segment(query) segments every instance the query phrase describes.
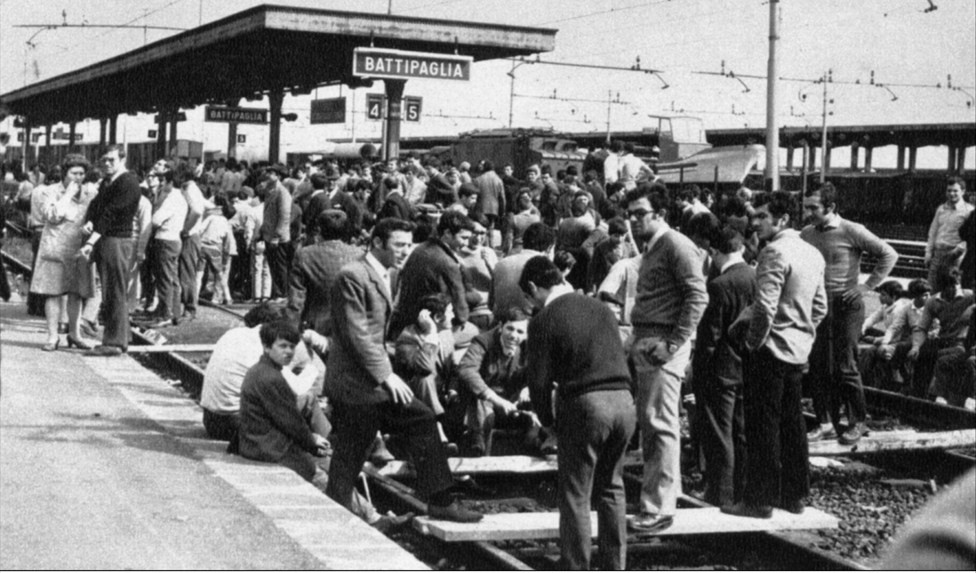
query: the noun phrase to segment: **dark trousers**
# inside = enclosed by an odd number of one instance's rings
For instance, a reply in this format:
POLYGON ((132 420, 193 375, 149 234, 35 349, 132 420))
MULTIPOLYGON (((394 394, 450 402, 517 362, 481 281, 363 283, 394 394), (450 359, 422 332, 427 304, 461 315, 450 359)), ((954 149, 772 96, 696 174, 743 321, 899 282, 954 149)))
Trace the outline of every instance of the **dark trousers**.
POLYGON ((228 414, 215 413, 204 408, 203 413, 203 422, 207 435, 214 440, 229 441, 236 441, 240 426, 240 416, 239 412, 228 414))
POLYGON ((334 455, 331 463, 328 496, 353 511, 353 493, 355 484, 378 430, 396 433, 404 440, 417 472, 417 490, 429 501, 434 494, 442 493, 452 486, 453 479, 448 466, 446 452, 437 432, 434 412, 415 398, 408 405, 397 405, 390 401, 377 404, 350 404, 338 401, 334 405, 333 418, 334 426, 339 429, 334 444, 334 455))
POLYGON ((99 274, 101 278, 104 315, 104 324, 103 345, 120 347, 124 350, 128 347, 130 326, 127 305, 127 296, 130 266, 135 245, 135 240, 131 238, 102 237, 96 243, 99 274))
POLYGON ((700 375, 696 372, 693 379, 695 391, 697 413, 696 420, 697 435, 704 460, 705 501, 716 506, 730 505, 740 500, 744 489, 746 461, 746 444, 742 389, 741 385, 730 385, 707 373, 700 375))
POLYGON ((159 299, 155 312, 161 317, 173 317, 180 305, 180 294, 179 265, 181 258, 182 242, 174 241, 153 239, 151 250, 154 263, 153 273, 159 299))
POLYGON ((590 570, 591 546, 590 500, 595 498, 598 523, 598 547, 601 569, 622 570, 626 568, 626 504, 623 477, 624 453, 636 426, 636 410, 633 395, 625 390, 591 392, 566 400, 559 400, 556 414, 559 449, 558 486, 561 566, 570 570, 590 570))
POLYGON ((236 241, 238 256, 232 258, 229 285, 234 297, 244 300, 251 298, 250 261, 250 256, 248 250, 248 245, 245 239, 243 230, 238 230, 234 232, 234 240, 236 241))
POLYGON ((157 268, 158 264, 156 259, 155 238, 149 242, 146 252, 146 257, 143 263, 139 268, 139 275, 138 279, 141 284, 140 298, 144 301, 144 308, 150 308, 157 293, 157 268))
POLYGON ((921 346, 916 360, 911 390, 912 396, 924 399, 928 397, 932 384, 940 351, 950 348, 958 344, 958 340, 950 338, 938 338, 934 339, 928 338, 921 346))
POLYGON ((839 422, 841 405, 846 405, 850 425, 866 421, 866 405, 861 377, 858 367, 858 342, 861 328, 865 318, 863 301, 860 296, 850 303, 844 303, 840 295, 832 295, 828 301, 828 314, 817 329, 815 342, 809 359, 810 367, 809 380, 816 413, 820 423, 825 422, 829 418, 836 427, 839 422))
POLYGON ((938 397, 943 397, 950 406, 964 407, 966 400, 970 398, 976 398, 976 365, 971 358, 973 352, 967 352, 960 343, 959 345, 939 350, 936 366, 936 375, 932 385, 932 394, 938 397))
MULTIPOLYGON (((180 289, 180 301, 183 307, 181 312, 175 313, 179 315, 186 313, 195 313, 197 309, 199 293, 196 287, 196 276, 197 266, 200 254, 200 237, 196 235, 183 239, 178 264, 178 273, 180 289)), ((174 308, 174 312, 178 310, 174 308)))
POLYGON ((272 282, 272 298, 280 298, 288 296, 288 277, 291 258, 291 243, 280 243, 274 246, 268 241, 266 254, 268 261, 272 282))
POLYGON ((804 420, 801 407, 802 365, 789 364, 776 359, 768 348, 763 348, 744 358, 744 383, 743 392, 747 454, 746 484, 742 500, 752 505, 771 506, 799 502, 809 493, 808 447, 804 420))

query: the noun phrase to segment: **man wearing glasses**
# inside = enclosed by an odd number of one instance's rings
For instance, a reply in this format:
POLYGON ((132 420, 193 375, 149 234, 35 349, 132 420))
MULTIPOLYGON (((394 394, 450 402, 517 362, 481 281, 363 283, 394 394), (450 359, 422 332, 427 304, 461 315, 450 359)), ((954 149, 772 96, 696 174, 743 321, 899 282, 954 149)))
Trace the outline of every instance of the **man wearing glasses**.
POLYGON ((105 326, 102 344, 88 352, 94 356, 118 356, 127 349, 130 329, 127 302, 130 265, 136 240, 132 237, 132 226, 141 195, 139 181, 136 175, 127 171, 125 163, 125 151, 123 145, 109 145, 101 159, 104 174, 98 194, 89 205, 86 228, 92 232, 80 252, 85 258, 93 256, 98 265, 102 285, 105 314, 105 326))
POLYGON ((627 214, 635 237, 646 244, 639 270, 635 305, 631 313, 633 332, 630 343, 630 356, 636 375, 638 424, 641 430, 644 464, 639 513, 628 521, 629 528, 645 533, 653 533, 671 527, 681 489, 679 407, 682 381, 691 356, 691 341, 708 301, 703 271, 703 256, 691 240, 671 228, 666 221, 667 197, 658 186, 641 186, 626 194, 627 214))

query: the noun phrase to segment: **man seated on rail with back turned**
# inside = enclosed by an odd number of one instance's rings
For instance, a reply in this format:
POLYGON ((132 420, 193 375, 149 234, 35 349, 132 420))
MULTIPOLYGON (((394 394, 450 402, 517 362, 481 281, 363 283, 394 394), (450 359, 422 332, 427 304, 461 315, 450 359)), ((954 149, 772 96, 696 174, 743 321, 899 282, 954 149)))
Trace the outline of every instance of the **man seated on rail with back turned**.
MULTIPOLYGON (((328 472, 332 449, 327 439, 331 427, 314 396, 295 393, 289 380, 289 368, 293 361, 301 336, 297 328, 288 320, 276 320, 261 325, 258 329, 263 352, 257 363, 248 369, 241 386, 239 443, 241 456, 253 460, 280 464, 294 471, 324 493, 328 484, 328 472)), ((369 502, 354 491, 350 509, 366 522, 381 530, 406 523, 413 516, 380 516, 369 502)))
MULTIPOLYGON (((203 409, 203 422, 207 433, 212 439, 230 441, 229 451, 236 452, 237 436, 240 424, 240 402, 241 386, 248 369, 258 362, 263 353, 259 330, 262 325, 282 318, 282 310, 264 302, 250 310, 244 317, 244 326, 233 328, 224 333, 218 341, 205 369, 200 402, 203 409)), ((312 400, 321 394, 324 377, 324 364, 309 349, 322 344, 321 336, 307 330, 304 336, 306 343, 297 346, 286 377, 294 393, 298 395, 309 394, 312 400)))

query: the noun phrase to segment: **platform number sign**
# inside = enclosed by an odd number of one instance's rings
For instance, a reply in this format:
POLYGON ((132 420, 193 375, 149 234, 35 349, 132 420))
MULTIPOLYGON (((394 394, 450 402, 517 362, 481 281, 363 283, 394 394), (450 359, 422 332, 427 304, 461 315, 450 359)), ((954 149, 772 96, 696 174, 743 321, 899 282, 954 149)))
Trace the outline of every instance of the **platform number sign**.
POLYGON ((382 120, 384 115, 383 111, 385 99, 384 94, 366 94, 366 109, 367 119, 372 120, 382 120))
POLYGON ((418 122, 420 121, 422 106, 422 97, 406 97, 404 100, 404 120, 412 122, 418 122))
POLYGON ((246 135, 244 134, 237 134, 237 142, 238 144, 242 144, 246 143, 246 135))

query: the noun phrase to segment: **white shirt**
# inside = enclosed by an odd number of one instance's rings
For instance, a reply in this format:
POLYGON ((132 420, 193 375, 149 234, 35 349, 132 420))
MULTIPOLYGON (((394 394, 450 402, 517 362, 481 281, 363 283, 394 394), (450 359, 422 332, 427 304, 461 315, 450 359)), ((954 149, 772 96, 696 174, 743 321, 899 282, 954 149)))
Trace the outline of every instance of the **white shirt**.
POLYGON ((546 299, 544 306, 547 306, 560 297, 575 292, 572 286, 565 282, 562 282, 552 287, 549 294, 546 299))
MULTIPOLYGON (((260 325, 252 328, 239 327, 228 330, 218 341, 205 370, 200 402, 202 407, 212 412, 220 414, 231 414, 240 411, 240 394, 244 377, 248 370, 257 363, 264 352, 259 333, 260 325)), ((297 396, 306 392, 310 389, 316 378, 325 372, 314 365, 303 343, 299 343, 296 347, 294 358, 288 368, 282 369, 283 376, 297 396), (291 369, 304 367, 300 375, 295 375, 291 369)))

